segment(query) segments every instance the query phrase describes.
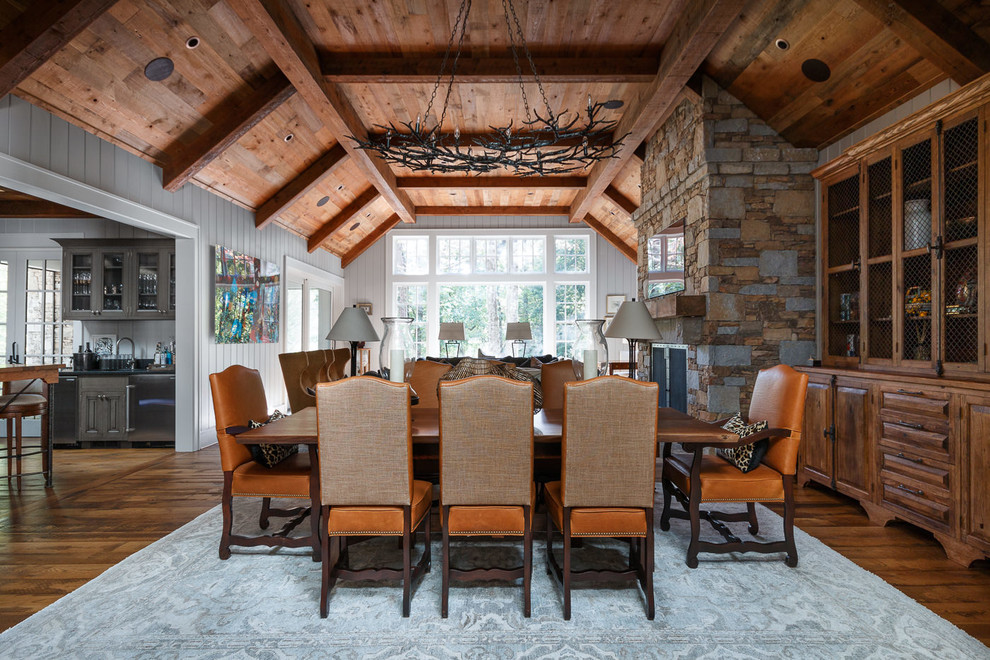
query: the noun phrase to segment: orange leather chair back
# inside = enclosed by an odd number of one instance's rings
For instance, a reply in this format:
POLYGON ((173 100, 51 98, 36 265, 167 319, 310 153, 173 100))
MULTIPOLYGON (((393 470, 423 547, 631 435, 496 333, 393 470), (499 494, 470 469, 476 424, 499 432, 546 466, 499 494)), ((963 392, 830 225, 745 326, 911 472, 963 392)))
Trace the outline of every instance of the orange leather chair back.
POLYGON ((419 398, 418 408, 439 408, 438 390, 439 378, 452 369, 451 365, 425 360, 418 360, 412 363, 412 371, 409 383, 419 398))
POLYGON ((333 357, 329 350, 319 349, 305 352, 308 363, 303 381, 307 387, 311 387, 315 388, 316 384, 330 381, 329 367, 333 357))
POLYGON ((564 383, 578 381, 575 375, 572 360, 562 360, 557 362, 541 365, 541 385, 543 397, 543 409, 562 409, 564 405, 564 383))
POLYGON ((307 356, 305 352, 279 353, 279 359, 289 404, 292 412, 297 412, 305 408, 315 406, 315 396, 309 395, 305 390, 303 384, 304 377, 308 364, 307 356))
POLYGON ((770 427, 791 429, 791 436, 787 438, 771 438, 768 450, 762 462, 785 475, 795 475, 798 450, 800 444, 808 376, 797 372, 787 365, 779 365, 772 368, 760 371, 757 377, 749 410, 749 420, 754 421, 767 420, 770 427))
POLYGON ((238 365, 232 365, 223 371, 209 375, 216 422, 216 429, 223 471, 231 471, 251 459, 251 453, 247 446, 238 444, 234 437, 225 432, 226 428, 234 426, 247 426, 249 420, 262 421, 268 418, 268 408, 263 383, 259 371, 238 365))
POLYGON ((342 378, 350 372, 345 372, 345 368, 351 357, 351 353, 349 348, 338 348, 331 351, 332 357, 332 362, 329 368, 329 380, 334 381, 342 378))

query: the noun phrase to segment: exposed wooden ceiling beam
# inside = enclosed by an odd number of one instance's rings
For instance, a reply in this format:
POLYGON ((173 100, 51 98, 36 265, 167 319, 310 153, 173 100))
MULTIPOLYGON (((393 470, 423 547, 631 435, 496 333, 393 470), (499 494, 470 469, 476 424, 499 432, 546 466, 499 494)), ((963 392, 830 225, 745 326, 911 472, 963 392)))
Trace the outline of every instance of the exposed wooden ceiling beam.
POLYGON ((341 258, 341 267, 345 268, 381 238, 401 220, 397 214, 393 214, 344 254, 341 258))
POLYGON ((508 216, 519 215, 523 216, 550 215, 567 215, 570 207, 564 206, 417 206, 416 211, 417 215, 454 216, 458 215, 477 216, 491 215, 496 216, 508 216))
POLYGON ((940 68, 960 85, 964 85, 990 71, 990 45, 951 12, 933 0, 855 0, 859 5, 884 23, 899 37, 940 68))
POLYGON ((631 218, 632 214, 636 211, 638 205, 626 196, 613 185, 609 185, 603 193, 603 197, 625 214, 627 218, 631 218))
POLYGON ((370 187, 355 199, 335 216, 319 228, 309 237, 307 248, 310 253, 314 252, 327 239, 336 231, 355 216, 365 211, 367 207, 374 203, 381 195, 374 187, 370 187))
MULTIPOLYGON (((435 82, 443 57, 397 57, 393 55, 320 53, 320 62, 325 80, 337 83, 410 83, 435 82)), ((656 74, 658 62, 656 57, 609 57, 533 58, 541 81, 552 83, 625 83, 650 82, 656 74)), ((456 83, 502 83, 515 84, 518 80, 516 69, 512 58, 482 58, 462 57, 458 60, 455 78, 456 83)), ((522 79, 529 83, 535 79, 526 61, 521 61, 522 79)))
POLYGON ((632 158, 638 159, 641 163, 645 162, 646 156, 647 142, 645 141, 639 144, 634 151, 632 158))
POLYGON ((530 177, 496 176, 491 177, 479 176, 451 176, 447 177, 399 177, 397 181, 399 190, 469 189, 583 189, 587 183, 587 178, 578 176, 540 176, 530 177))
POLYGON ((367 131, 350 103, 337 84, 328 83, 323 79, 316 50, 298 19, 284 0, 241 0, 232 5, 245 24, 314 113, 338 140, 357 165, 368 178, 372 186, 384 197, 391 208, 406 222, 415 222, 414 206, 405 193, 397 189, 394 175, 386 163, 369 151, 358 149, 349 136, 365 138, 367 131))
POLYGON ((39 2, 27 3, 29 9, 6 25, 0 33, 0 98, 14 90, 19 84, 64 47, 84 29, 103 14, 117 0, 46 0, 39 2))
POLYGON ((631 260, 634 264, 637 263, 637 249, 630 246, 602 223, 591 215, 589 214, 584 217, 585 223, 626 257, 631 260))
POLYGON ((280 72, 252 94, 248 101, 221 103, 213 114, 213 127, 185 148, 166 148, 170 161, 164 169, 164 188, 172 193, 176 191, 292 96, 295 90, 286 78, 280 72))
POLYGON ((0 200, 0 218, 89 218, 100 217, 93 214, 45 200, 0 200))
POLYGON ((262 228, 308 193, 345 161, 348 155, 346 151, 341 145, 337 144, 332 149, 325 153, 306 169, 287 184, 273 196, 258 207, 255 217, 255 224, 258 229, 262 228))
POLYGON ((570 215, 573 222, 583 219, 589 212, 595 200, 612 182, 638 147, 656 125, 657 118, 663 116, 680 97, 681 91, 726 30, 736 18, 746 1, 742 0, 701 0, 687 4, 661 54, 659 71, 650 87, 623 113, 614 135, 626 135, 616 157, 595 164, 590 173, 588 186, 576 196, 571 205, 570 215))

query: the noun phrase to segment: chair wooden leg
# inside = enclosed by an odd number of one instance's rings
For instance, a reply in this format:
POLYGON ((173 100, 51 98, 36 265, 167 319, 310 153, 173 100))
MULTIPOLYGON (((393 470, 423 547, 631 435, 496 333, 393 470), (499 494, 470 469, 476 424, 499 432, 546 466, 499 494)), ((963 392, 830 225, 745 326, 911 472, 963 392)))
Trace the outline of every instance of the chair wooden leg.
POLYGON ((524 617, 529 618, 531 615, 531 585, 532 563, 532 511, 530 506, 524 506, 524 546, 523 550, 524 558, 524 573, 523 577, 524 605, 524 617))
POLYGON ((759 531, 759 523, 756 512, 755 503, 753 502, 747 502, 747 509, 749 517, 749 526, 748 530, 750 534, 755 536, 759 531))
POLYGON ((672 492, 672 486, 668 479, 662 479, 662 489, 664 502, 660 522, 660 529, 663 531, 669 531, 670 526, 672 492))
POLYGON ((545 567, 547 575, 552 575, 551 559, 552 555, 552 545, 553 523, 548 506, 546 509, 546 550, 545 559, 546 557, 545 567))
MULTIPOLYGON (((47 411, 41 415, 41 430, 40 447, 42 459, 42 470, 45 481, 46 488, 52 486, 52 453, 51 440, 49 434, 49 414, 47 411)), ((47 383, 45 387, 47 391, 47 383)))
POLYGON ((402 616, 407 618, 410 614, 411 578, 411 531, 411 506, 405 505, 403 508, 403 575, 402 579, 403 589, 402 616))
POLYGON ((449 583, 450 575, 449 529, 448 525, 449 513, 449 505, 444 505, 441 509, 442 523, 441 521, 442 544, 442 585, 441 614, 442 618, 447 618, 448 614, 449 583))
POLYGON ((651 622, 655 617, 655 600, 653 584, 654 562, 654 538, 653 509, 651 508, 646 510, 647 526, 647 534, 643 541, 643 560, 645 561, 644 574, 645 572, 644 589, 647 601, 647 617, 651 622))
POLYGON ((690 540, 687 552, 686 563, 689 568, 697 568, 698 564, 698 548, 700 533, 700 506, 698 497, 692 497, 689 501, 690 540))
POLYGON ((570 620, 571 612, 571 595, 570 591, 571 581, 571 544, 570 521, 570 511, 569 507, 565 507, 563 511, 563 580, 564 620, 570 620))
POLYGON ((320 532, 321 546, 321 558, 322 562, 321 579, 320 614, 321 618, 326 618, 328 615, 328 601, 330 586, 331 569, 330 542, 328 530, 325 526, 320 532))
POLYGON ((262 501, 262 506, 259 519, 259 527, 264 530, 268 528, 269 524, 270 507, 271 499, 270 497, 264 497, 262 501))
POLYGON ((424 573, 430 573, 432 562, 432 549, 431 545, 432 527, 432 504, 425 516, 425 524, 424 528, 425 546, 424 550, 425 562, 425 566, 424 573))
POLYGON ((22 417, 18 415, 15 420, 16 465, 16 487, 19 492, 22 486, 22 460, 21 456, 23 452, 23 438, 22 417))
POLYGON ((14 436, 14 421, 13 417, 8 417, 6 420, 6 447, 7 469, 7 478, 9 483, 13 474, 14 436))
POLYGON ((784 529, 786 552, 785 564, 794 569, 798 564, 798 556, 794 536, 794 522, 795 506, 793 496, 793 485, 792 480, 789 475, 784 475, 783 480, 785 493, 784 514, 784 529))
POLYGON ((222 498, 222 532, 219 549, 219 559, 224 560, 229 558, 231 554, 230 549, 230 541, 232 526, 232 472, 225 471, 222 498))

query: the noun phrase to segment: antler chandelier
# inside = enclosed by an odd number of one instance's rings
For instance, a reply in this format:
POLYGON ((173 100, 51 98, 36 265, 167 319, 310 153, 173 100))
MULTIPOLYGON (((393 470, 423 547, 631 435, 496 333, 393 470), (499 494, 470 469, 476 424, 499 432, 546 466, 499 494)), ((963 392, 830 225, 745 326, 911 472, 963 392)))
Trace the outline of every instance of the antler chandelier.
POLYGON ((453 135, 442 132, 464 39, 471 0, 463 0, 423 120, 418 116, 415 122, 400 122, 400 126, 375 124, 385 132, 362 139, 349 135, 359 148, 375 152, 386 161, 417 171, 429 171, 437 173, 483 173, 498 169, 507 169, 520 176, 568 173, 584 169, 594 162, 614 157, 625 136, 615 137, 613 133, 617 122, 602 118, 603 111, 621 107, 622 101, 592 102, 590 95, 583 124, 579 112, 567 119, 567 110, 556 115, 551 108, 519 23, 512 0, 502 0, 509 43, 526 116, 516 128, 513 121, 503 127, 488 126, 491 132, 462 141, 459 129, 455 128, 453 135), (531 107, 524 87, 519 49, 529 64, 543 102, 543 112, 531 107), (439 121, 429 126, 433 106, 444 77, 446 85, 439 121))

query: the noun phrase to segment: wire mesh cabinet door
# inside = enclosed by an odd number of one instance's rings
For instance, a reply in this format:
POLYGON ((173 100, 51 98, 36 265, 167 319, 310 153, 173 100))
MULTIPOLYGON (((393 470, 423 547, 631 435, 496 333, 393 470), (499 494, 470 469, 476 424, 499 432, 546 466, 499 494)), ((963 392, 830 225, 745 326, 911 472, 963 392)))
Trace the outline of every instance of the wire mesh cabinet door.
POLYGON ((850 366, 859 364, 859 338, 861 334, 860 293, 861 265, 860 242, 861 224, 860 175, 859 166, 845 170, 822 184, 824 242, 826 253, 824 265, 823 312, 825 317, 823 357, 828 364, 850 366))

